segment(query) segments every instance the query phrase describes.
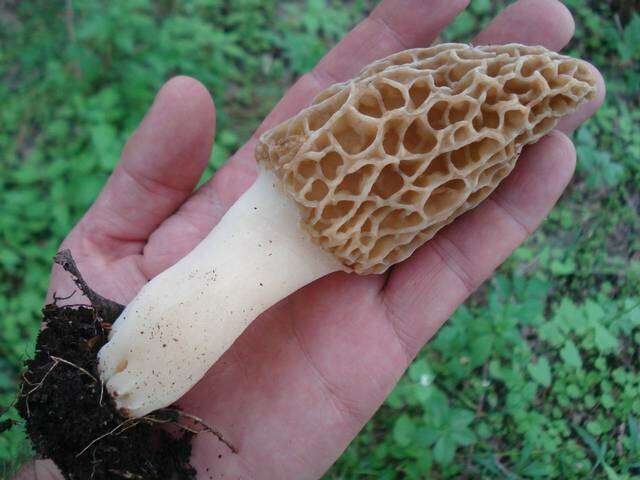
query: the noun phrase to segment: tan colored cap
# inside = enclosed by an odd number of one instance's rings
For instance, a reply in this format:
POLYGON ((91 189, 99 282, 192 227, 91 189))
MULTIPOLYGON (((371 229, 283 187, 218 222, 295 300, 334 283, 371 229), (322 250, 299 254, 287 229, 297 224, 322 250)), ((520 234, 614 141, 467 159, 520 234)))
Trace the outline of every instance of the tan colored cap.
POLYGON ((595 79, 587 63, 540 48, 517 45, 474 47, 461 44, 445 44, 429 48, 404 51, 376 62, 364 69, 357 78, 328 88, 317 97, 312 105, 284 123, 263 134, 256 150, 256 158, 279 177, 285 191, 300 208, 302 225, 319 245, 331 252, 350 270, 360 273, 378 273, 409 256, 440 229, 487 197, 513 168, 523 146, 534 142, 554 128, 559 118, 576 110, 578 105, 595 94, 595 79))

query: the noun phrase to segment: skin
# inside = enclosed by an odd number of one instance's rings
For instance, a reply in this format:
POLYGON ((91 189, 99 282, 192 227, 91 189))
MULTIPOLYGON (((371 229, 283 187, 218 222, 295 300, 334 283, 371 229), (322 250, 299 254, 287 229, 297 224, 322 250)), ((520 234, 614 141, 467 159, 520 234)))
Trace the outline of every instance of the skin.
MULTIPOLYGON (((240 449, 235 456, 209 434, 195 439, 192 463, 198 468, 199 478, 312 479, 320 477, 337 458, 384 400, 416 354, 453 312, 536 227, 547 214, 569 182, 575 166, 575 150, 567 135, 597 110, 604 98, 604 83, 599 75, 598 96, 573 116, 563 119, 558 129, 524 151, 515 170, 484 204, 458 219, 407 260, 383 276, 329 275, 290 296, 260 316, 194 389, 181 400, 181 407, 215 425, 240 449)), ((126 304, 146 281, 176 262, 199 242, 255 178, 254 150, 257 134, 301 110, 322 87, 350 78, 369 62, 402 49, 425 46, 466 6, 466 0, 385 0, 287 93, 253 137, 209 181, 193 192, 209 157, 215 130, 215 108, 207 90, 193 78, 176 77, 163 86, 140 126, 127 143, 120 162, 95 203, 60 247, 71 249, 88 282, 102 294, 126 304)), ((572 37, 574 25, 569 11, 557 0, 520 0, 502 12, 473 42, 479 44, 518 42, 560 50, 572 37)), ((61 478, 50 461, 37 461, 26 466, 16 478, 47 480, 61 478)), ((49 294, 65 295, 74 288, 65 274, 54 267, 49 294)))

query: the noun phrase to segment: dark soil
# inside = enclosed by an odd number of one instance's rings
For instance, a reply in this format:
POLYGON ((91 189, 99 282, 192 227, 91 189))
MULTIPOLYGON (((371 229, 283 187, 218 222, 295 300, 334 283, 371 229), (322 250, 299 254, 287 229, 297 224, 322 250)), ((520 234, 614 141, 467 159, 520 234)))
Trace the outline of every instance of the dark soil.
POLYGON ((17 405, 35 449, 41 457, 53 459, 67 479, 195 479, 195 471, 189 464, 191 449, 190 441, 197 431, 191 422, 183 427, 178 435, 169 434, 162 424, 172 423, 180 427, 179 419, 185 419, 178 410, 168 409, 158 411, 139 419, 125 419, 115 408, 100 379, 97 369, 97 352, 106 343, 110 326, 123 307, 98 295, 84 283, 69 253, 64 251, 56 257, 56 261, 72 274, 79 287, 91 301, 91 306, 59 306, 54 302, 43 309, 44 328, 37 338, 35 358, 27 361, 17 405))

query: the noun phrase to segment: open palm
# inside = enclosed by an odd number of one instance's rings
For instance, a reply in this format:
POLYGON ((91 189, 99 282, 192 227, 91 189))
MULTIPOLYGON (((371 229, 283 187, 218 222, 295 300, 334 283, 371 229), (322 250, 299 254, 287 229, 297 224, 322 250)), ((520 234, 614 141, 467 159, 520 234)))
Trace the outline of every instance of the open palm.
MULTIPOLYGON (((182 408, 217 426, 240 451, 234 456, 210 434, 196 437, 192 462, 202 478, 316 479, 331 465, 383 401, 417 352, 467 296, 531 233, 553 205, 572 176, 576 154, 570 140, 561 132, 570 132, 597 109, 605 92, 600 80, 598 97, 561 123, 558 129, 525 150, 514 172, 486 202, 445 229, 409 259, 386 274, 363 277, 341 273, 332 274, 296 292, 260 316, 198 384, 180 401, 182 408)), ((72 252, 89 285, 103 295, 126 304, 146 282, 189 252, 211 229, 256 176, 253 155, 256 136, 243 146, 215 176, 194 192, 210 155, 215 129, 215 107, 206 89, 194 79, 179 76, 163 86, 145 119, 125 147, 122 158, 96 202, 62 244, 72 252)), ((427 46, 466 4, 467 0, 385 0, 308 74, 299 79, 261 126, 258 133, 298 112, 326 85, 352 77, 369 62, 405 48, 427 46)), ((573 21, 568 11, 556 0, 520 0, 502 13, 474 41, 477 45, 515 42, 561 49, 573 35, 573 21)), ((49 462, 35 462, 22 471, 22 478, 59 478, 49 462)), ((65 295, 74 288, 67 276, 55 268, 49 294, 65 295)))

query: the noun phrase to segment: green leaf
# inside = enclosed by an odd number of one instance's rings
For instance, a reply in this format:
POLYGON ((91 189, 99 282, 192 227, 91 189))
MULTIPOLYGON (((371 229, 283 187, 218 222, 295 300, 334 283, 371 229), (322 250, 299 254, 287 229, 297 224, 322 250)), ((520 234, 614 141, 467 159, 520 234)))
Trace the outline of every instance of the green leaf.
POLYGON ((598 149, 592 145, 582 145, 578 142, 577 151, 580 161, 576 170, 585 174, 588 186, 594 189, 603 188, 611 188, 617 185, 622 179, 624 175, 624 167, 613 159, 609 152, 598 149))
POLYGON ((427 386, 431 384, 434 376, 432 371, 424 359, 418 359, 412 363, 408 370, 408 375, 410 379, 417 383, 424 384, 423 386, 427 386), (427 381, 425 381, 425 376, 427 377, 427 381))
POLYGON ((433 460, 430 452, 421 452, 416 460, 416 465, 415 465, 417 469, 419 474, 422 474, 417 478, 427 478, 430 470, 432 466, 433 460))
POLYGON ((582 367, 582 360, 579 352, 576 346, 573 341, 569 340, 561 350, 560 353, 561 358, 562 358, 567 366, 573 367, 578 369, 582 367))
POLYGON ((581 390, 575 385, 571 384, 572 385, 568 385, 566 391, 568 395, 572 398, 576 399, 580 397, 582 394, 581 390))
POLYGON ((411 444, 414 438, 415 433, 416 429, 415 425, 412 420, 407 414, 402 414, 396 421, 393 430, 393 437, 396 443, 401 446, 405 447, 411 444))
POLYGON ((466 428, 470 423, 474 420, 475 416, 474 412, 468 410, 457 409, 450 411, 451 424, 452 428, 457 430, 466 428))
POLYGON ((603 464, 603 467, 607 476, 609 480, 622 480, 622 476, 621 478, 607 463, 603 464))
POLYGON ((603 431, 600 422, 596 421, 588 421, 586 425, 586 430, 593 435, 597 437, 598 436, 602 435, 603 431))
POLYGON ((453 460, 455 453, 455 446, 453 441, 448 435, 444 435, 438 439, 435 445, 433 450, 434 460, 440 464, 445 465, 449 464, 453 460))
POLYGON ((550 271, 551 269, 552 274, 559 276, 565 275, 569 275, 575 272, 576 266, 574 260, 569 258, 570 259, 558 260, 553 260, 550 266, 550 271))
POLYGON ((459 445, 464 446, 468 446, 476 442, 476 437, 473 431, 467 428, 465 428, 452 432, 450 434, 453 441, 459 445))
POLYGON ((490 11, 491 4, 491 0, 475 0, 471 2, 470 7, 475 14, 480 15, 487 13, 490 11))
POLYGON ((558 325, 559 322, 551 321, 542 325, 538 331, 540 338, 548 342, 554 346, 558 346, 562 344, 565 338, 565 337, 558 325))
POLYGON ((463 37, 470 34, 476 25, 476 21, 473 15, 467 10, 463 10, 448 27, 447 30, 448 37, 455 40, 459 40, 463 37))
POLYGON ((428 426, 419 430, 416 436, 420 443, 426 446, 431 446, 441 435, 440 431, 434 428, 428 426))
POLYGON ((551 371, 549 363, 546 357, 540 357, 536 363, 527 365, 527 370, 531 376, 536 382, 545 387, 549 387, 552 379, 551 375, 551 371))
POLYGON ((535 478, 539 477, 548 478, 552 475, 552 467, 549 465, 542 462, 532 462, 523 469, 522 473, 528 477, 532 477, 535 478))
POLYGON ((449 402, 446 396, 438 389, 432 386, 432 392, 431 394, 425 403, 425 414, 430 418, 436 421, 440 421, 447 417, 449 412, 449 402))
POLYGON ((628 380, 628 376, 625 370, 621 368, 616 368, 611 372, 611 376, 615 382, 621 385, 622 386, 626 384, 628 380))
POLYGON ((637 297, 635 298, 629 298, 624 300, 623 309, 624 313, 621 317, 621 320, 628 323, 633 326, 640 326, 640 301, 637 297))
POLYGON ((472 341, 470 347, 470 351, 471 359, 474 365, 480 365, 484 363, 490 356, 492 352, 493 342, 493 335, 481 335, 472 341))
POLYGON ((621 39, 617 44, 618 51, 624 61, 631 61, 633 58, 640 59, 640 15, 634 13, 631 20, 625 28, 621 39))
POLYGON ((584 302, 584 310, 589 321, 594 324, 599 323, 604 321, 606 317, 606 313, 603 306, 593 300, 589 299, 584 302))
POLYGON ((578 426, 573 427, 579 435, 583 441, 592 451, 596 457, 596 463, 594 466, 592 471, 596 469, 600 465, 604 463, 604 457, 606 453, 607 449, 607 444, 599 445, 594 437, 588 432, 584 429, 578 426))
POLYGON ((618 349, 618 341, 605 327, 600 324, 594 324, 595 338, 595 343, 598 350, 604 353, 613 351, 618 349))
POLYGON ((600 400, 603 407, 607 408, 605 409, 610 409, 615 405, 615 401, 613 397, 609 394, 606 394, 606 393, 602 395, 600 400))

